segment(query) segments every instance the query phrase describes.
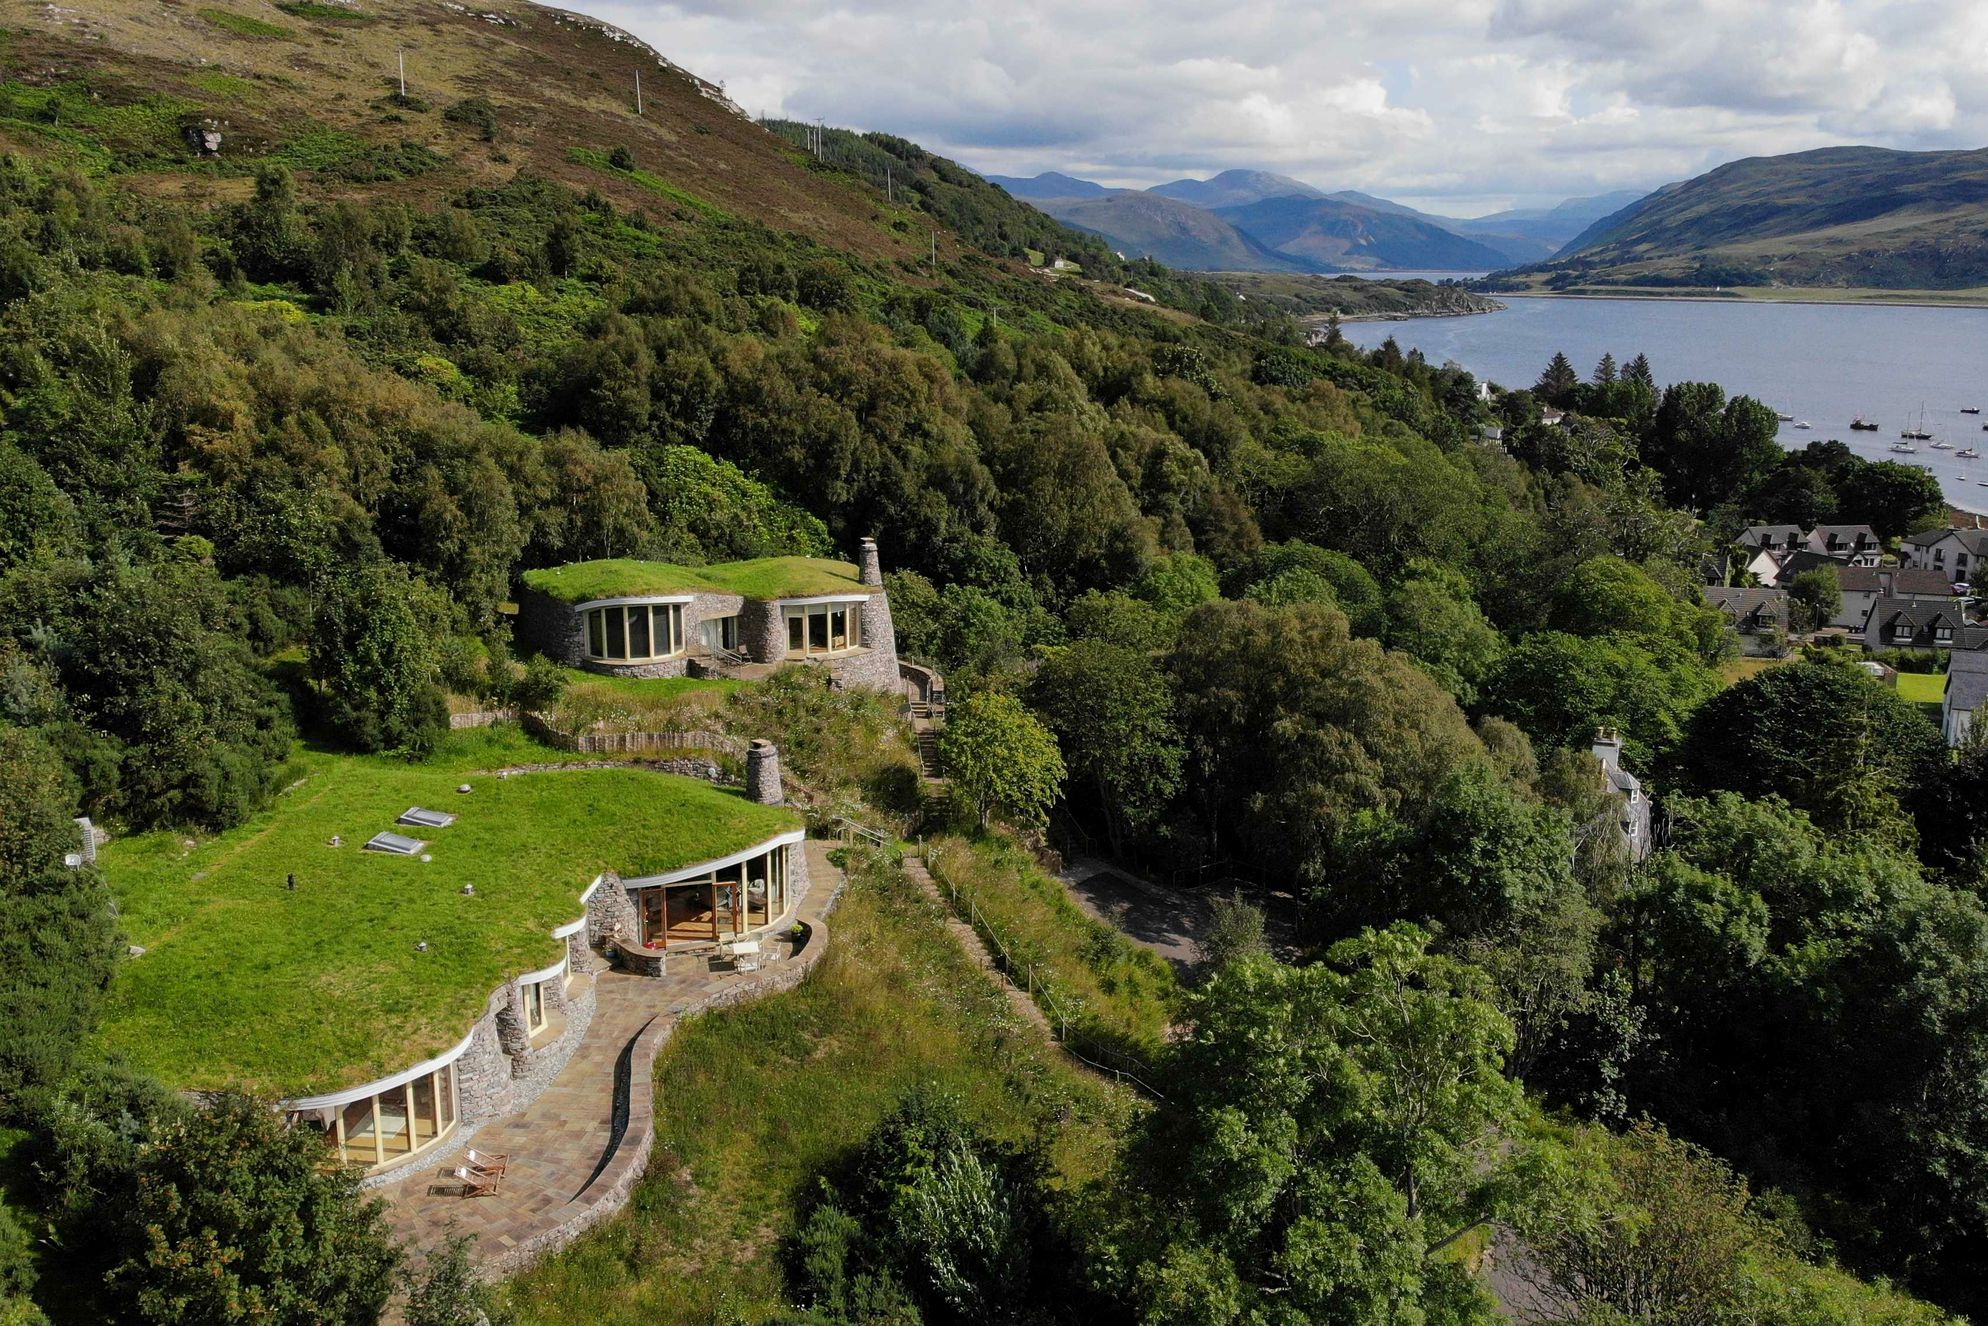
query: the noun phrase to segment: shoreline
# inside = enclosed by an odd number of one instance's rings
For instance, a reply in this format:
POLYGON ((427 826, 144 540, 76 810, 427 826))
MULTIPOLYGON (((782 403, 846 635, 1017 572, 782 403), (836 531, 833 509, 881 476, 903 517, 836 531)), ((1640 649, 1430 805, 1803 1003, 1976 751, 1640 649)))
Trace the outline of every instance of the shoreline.
POLYGON ((1988 297, 1938 298, 1929 293, 1920 298, 1910 298, 1911 292, 1902 292, 1881 298, 1825 298, 1800 296, 1634 293, 1623 292, 1588 293, 1534 291, 1498 291, 1495 298, 1584 300, 1644 303, 1665 302, 1731 305, 1746 304, 1775 304, 1838 307, 1913 307, 1955 309, 1988 309, 1988 297))

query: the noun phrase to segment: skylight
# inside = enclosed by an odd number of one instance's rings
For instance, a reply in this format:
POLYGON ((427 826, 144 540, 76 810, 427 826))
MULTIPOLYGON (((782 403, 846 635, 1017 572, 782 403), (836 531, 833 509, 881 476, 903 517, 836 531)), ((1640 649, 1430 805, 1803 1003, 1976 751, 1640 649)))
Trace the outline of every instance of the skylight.
POLYGON ((373 836, 364 846, 364 850, 375 851, 406 856, 411 856, 420 852, 426 845, 425 841, 396 833, 384 831, 373 836))
POLYGON ((432 829, 445 828, 452 824, 457 817, 453 814, 416 806, 410 808, 398 817, 399 824, 432 829))

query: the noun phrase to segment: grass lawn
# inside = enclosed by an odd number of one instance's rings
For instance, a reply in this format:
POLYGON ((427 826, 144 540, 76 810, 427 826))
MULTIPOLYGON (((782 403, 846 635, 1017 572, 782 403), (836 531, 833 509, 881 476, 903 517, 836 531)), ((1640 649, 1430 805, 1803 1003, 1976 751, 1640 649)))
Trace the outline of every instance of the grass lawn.
POLYGON ((1772 668, 1784 665, 1794 660, 1768 657, 1738 657, 1730 660, 1720 666, 1718 673, 1722 685, 1730 686, 1758 675, 1772 668))
POLYGON ((889 867, 860 871, 831 922, 830 948, 809 981, 793 993, 693 1019, 679 1031, 657 1064, 658 1154, 626 1212, 506 1286, 517 1321, 535 1326, 699 1326, 763 1321, 786 1303, 777 1251, 814 1176, 853 1147, 913 1084, 930 1083, 959 1095, 967 1112, 1000 1138, 1023 1143, 1044 1131, 1059 1178, 1068 1183, 1104 1174, 1138 1105, 1129 1092, 1075 1070, 1011 1010, 987 976, 972 967, 943 927, 940 910, 889 867))
POLYGON ((501 981, 557 962, 563 946, 549 931, 582 915, 581 893, 602 869, 645 875, 724 855, 800 825, 797 817, 698 781, 627 769, 550 772, 502 779, 473 771, 560 757, 507 728, 458 735, 430 765, 312 752, 296 760, 297 781, 268 810, 237 830, 202 839, 164 831, 112 842, 101 854, 127 939, 147 952, 120 965, 98 1040, 177 1088, 210 1089, 236 1085, 287 1097, 354 1085, 409 1066, 459 1042, 501 981), (432 861, 361 851, 360 844, 383 829, 427 839, 432 861), (455 825, 430 831, 395 826, 396 816, 415 804, 458 814, 455 825))
POLYGON ((950 881, 969 893, 982 919, 1015 961, 1036 967, 1036 981, 1046 981, 1058 1002, 1073 1010, 1072 1023, 1106 1045, 1149 1061, 1157 1055, 1170 1022, 1177 982, 1167 961, 1092 918, 1071 898, 1062 883, 1043 872, 1026 852, 1003 838, 948 838, 934 843, 933 872, 942 882, 950 881))
POLYGON ((626 559, 598 560, 527 572, 523 580, 530 587, 563 602, 578 603, 607 598, 703 592, 729 593, 760 600, 844 593, 870 593, 860 582, 858 569, 851 564, 825 559, 789 556, 697 567, 626 559))
POLYGON ((1901 698, 1915 703, 1937 705, 1941 704, 1944 694, 1946 679, 1945 673, 1920 673, 1898 672, 1896 688, 1901 698))

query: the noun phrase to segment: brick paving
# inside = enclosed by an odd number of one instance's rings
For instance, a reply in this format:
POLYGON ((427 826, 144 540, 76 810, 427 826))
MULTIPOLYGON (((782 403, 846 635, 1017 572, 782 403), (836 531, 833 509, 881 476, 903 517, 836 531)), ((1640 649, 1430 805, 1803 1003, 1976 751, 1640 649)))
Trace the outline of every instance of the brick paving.
MULTIPOLYGON (((481 1154, 508 1154, 508 1168, 497 1195, 468 1198, 451 1174, 461 1155, 380 1190, 390 1203, 389 1218, 395 1232, 416 1255, 440 1244, 450 1229, 477 1236, 473 1255, 488 1268, 509 1270, 560 1243, 563 1229, 589 1226, 607 1213, 594 1209, 606 1202, 618 1207, 647 1157, 637 1157, 624 1182, 596 1183, 617 1159, 617 1145, 631 1122, 630 1065, 639 1062, 646 1073, 656 1050, 681 1018, 711 1005, 735 1002, 757 986, 780 987, 782 972, 796 959, 792 941, 780 939, 781 960, 763 961, 758 973, 741 973, 670 959, 668 975, 657 979, 611 970, 596 974, 596 1012, 583 1040, 557 1078, 523 1111, 484 1125, 467 1142, 481 1154), (638 1055, 638 1037, 656 1021, 662 1034, 648 1039, 638 1055)), ((832 844, 811 840, 806 844, 810 885, 796 915, 825 943, 824 915, 841 889, 842 875, 826 858, 832 844)), ((636 1122, 646 1124, 650 1102, 647 1090, 634 1094, 636 1122)))

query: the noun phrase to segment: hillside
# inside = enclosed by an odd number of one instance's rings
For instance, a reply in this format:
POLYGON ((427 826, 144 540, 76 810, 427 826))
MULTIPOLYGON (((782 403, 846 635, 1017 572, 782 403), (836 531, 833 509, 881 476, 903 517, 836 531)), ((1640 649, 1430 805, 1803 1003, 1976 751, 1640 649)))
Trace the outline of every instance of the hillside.
POLYGON ((989 183, 1000 186, 1015 198, 1031 201, 1066 198, 1094 198, 1107 196, 1121 191, 1088 180, 1080 179, 1058 172, 1045 172, 1032 177, 1018 177, 991 175, 985 177, 989 183))
POLYGON ((1290 177, 1264 171, 1231 169, 1205 180, 1181 179, 1153 187, 1148 192, 1176 199, 1209 210, 1248 205, 1272 198, 1296 196, 1316 198, 1324 196, 1317 188, 1290 177))
POLYGON ((1129 257, 1149 257, 1166 265, 1197 271, 1312 271, 1315 265, 1295 256, 1280 254, 1217 214, 1194 205, 1147 191, 1099 198, 1043 200, 1038 206, 1065 223, 1103 236, 1113 248, 1129 257))
POLYGON ((1220 208, 1216 214, 1270 248, 1321 270, 1425 269, 1442 270, 1490 270, 1504 265, 1503 256, 1486 245, 1412 216, 1382 212, 1325 198, 1275 197, 1244 206, 1220 208))
POLYGON ((1988 150, 1913 152, 1864 147, 1842 147, 1737 161, 1655 193, 1589 226, 1554 259, 1513 276, 1517 282, 1557 289, 1585 286, 1702 287, 1823 287, 1952 290, 1988 285, 1988 150))

